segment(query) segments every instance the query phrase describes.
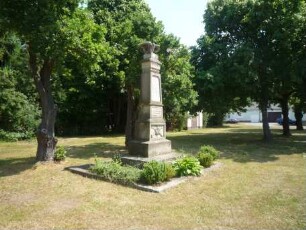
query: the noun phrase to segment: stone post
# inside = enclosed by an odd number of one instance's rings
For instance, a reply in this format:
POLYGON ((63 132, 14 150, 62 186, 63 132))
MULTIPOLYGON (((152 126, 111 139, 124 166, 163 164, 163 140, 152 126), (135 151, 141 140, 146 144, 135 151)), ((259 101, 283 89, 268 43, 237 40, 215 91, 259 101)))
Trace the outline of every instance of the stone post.
POLYGON ((158 57, 153 51, 157 52, 159 47, 157 45, 150 42, 145 42, 140 46, 144 53, 142 64, 141 85, 141 89, 140 104, 138 114, 138 118, 135 124, 135 139, 129 142, 128 149, 130 155, 145 157, 152 157, 169 153, 171 153, 171 142, 166 139, 166 125, 163 116, 163 108, 162 99, 161 80, 160 69, 161 63, 158 59, 158 57))

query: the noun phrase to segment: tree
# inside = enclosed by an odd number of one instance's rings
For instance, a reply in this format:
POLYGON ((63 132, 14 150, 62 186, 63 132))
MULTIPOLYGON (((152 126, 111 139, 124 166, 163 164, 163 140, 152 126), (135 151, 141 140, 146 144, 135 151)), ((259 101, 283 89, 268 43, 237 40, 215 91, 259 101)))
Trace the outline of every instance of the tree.
POLYGON ((270 67, 275 78, 274 82, 275 100, 281 105, 283 117, 283 136, 291 136, 289 125, 289 117, 288 119, 289 108, 288 104, 290 96, 294 94, 302 83, 302 78, 297 67, 295 69, 295 63, 299 61, 300 57, 299 53, 305 49, 302 41, 305 36, 301 31, 306 26, 305 19, 305 14, 302 9, 305 8, 305 1, 286 1, 276 0, 272 2, 266 2, 260 1, 255 7, 265 8, 265 14, 261 21, 266 23, 265 28, 270 40, 269 51, 272 53, 273 57, 270 62, 270 67))
MULTIPOLYGON (((296 129, 299 130, 304 130, 302 120, 303 116, 303 112, 305 112, 306 110, 305 102, 303 98, 299 97, 295 97, 294 95, 290 98, 289 103, 293 109, 296 121, 296 129)), ((304 88, 304 90, 306 85, 302 85, 304 88)))
POLYGON ((38 108, 36 108, 36 97, 32 95, 34 87, 28 78, 29 74, 28 68, 23 67, 26 63, 26 55, 22 48, 19 38, 14 34, 2 31, 0 30, 0 129, 2 129, 6 132, 16 132, 20 134, 20 137, 27 138, 32 137, 38 120, 38 108))
POLYGON ((192 47, 192 56, 191 63, 195 66, 196 74, 196 78, 194 79, 199 95, 199 108, 210 114, 210 125, 216 126, 221 125, 226 114, 231 111, 241 112, 245 106, 249 104, 248 95, 246 91, 250 83, 240 76, 243 76, 247 71, 247 60, 250 58, 246 55, 246 51, 242 49, 237 50, 235 53, 231 53, 231 51, 225 42, 219 41, 214 38, 205 35, 198 39, 196 47, 192 47))
POLYGON ((64 32, 73 39, 67 47, 67 51, 57 72, 58 76, 52 84, 57 89, 55 98, 59 105, 58 120, 56 127, 58 133, 66 135, 85 135, 100 134, 109 130, 109 126, 113 124, 108 119, 109 98, 113 98, 110 90, 111 86, 118 84, 121 74, 118 70, 119 62, 114 56, 119 52, 104 39, 107 31, 105 26, 96 24, 92 18, 92 13, 85 9, 78 9, 67 23, 64 32), (115 76, 111 80, 110 76, 115 76))
MULTIPOLYGON (((236 1, 232 0, 226 1, 216 0, 209 3, 204 16, 206 27, 207 36, 213 40, 213 44, 222 46, 217 48, 217 52, 220 52, 224 61, 222 67, 231 62, 235 56, 239 53, 245 56, 238 62, 241 66, 245 66, 244 70, 235 73, 247 84, 247 96, 258 102, 262 115, 264 140, 268 141, 272 138, 268 122, 267 109, 270 103, 275 101, 275 95, 281 95, 284 115, 285 115, 288 123, 288 115, 285 107, 288 103, 288 96, 296 83, 292 73, 293 60, 295 59, 292 47, 296 36, 290 35, 301 26, 300 18, 299 14, 301 7, 306 4, 302 1, 295 1, 291 2, 283 0, 266 1, 262 0, 250 1, 252 0, 236 1), (285 63, 288 68, 282 72, 281 68, 285 63), (281 30, 288 27, 288 33, 281 30)), ((286 126, 284 123, 284 134, 286 135, 286 126)), ((218 58, 218 64, 222 62, 218 58)))
POLYGON ((265 15, 263 9, 255 11, 252 11, 258 2, 259 1, 227 1, 225 2, 217 0, 210 3, 204 17, 206 25, 207 34, 215 38, 217 41, 225 43, 229 52, 227 55, 229 61, 235 50, 244 50, 247 57, 246 61, 248 61, 248 71, 240 77, 247 80, 244 81, 251 83, 252 88, 248 88, 249 96, 259 104, 259 107, 262 113, 262 117, 264 140, 269 141, 271 138, 271 132, 269 127, 267 109, 269 105, 271 96, 273 93, 271 90, 273 81, 270 79, 272 78, 269 67, 269 60, 272 58, 268 48, 269 40, 264 28, 261 23, 263 19, 259 16, 265 15), (252 15, 260 12, 257 19, 252 15))
POLYGON ((194 108, 197 104, 197 93, 194 89, 194 85, 192 81, 194 75, 194 71, 193 67, 190 63, 190 53, 187 48, 180 44, 180 40, 171 34, 169 35, 163 35, 158 43, 160 44, 159 58, 162 63, 161 69, 164 111, 168 128, 181 130, 186 124, 187 116, 187 112, 193 112, 194 108))
MULTIPOLYGON (((40 161, 53 160, 54 153, 57 141, 54 135, 54 127, 57 111, 57 106, 54 101, 52 87, 53 80, 51 76, 56 77, 57 75, 52 73, 59 68, 64 58, 71 50, 77 50, 78 55, 83 55, 88 51, 79 45, 80 37, 77 28, 84 22, 75 23, 74 17, 81 16, 74 13, 78 6, 78 0, 51 1, 47 0, 34 1, 18 0, 4 0, 0 2, 0 21, 3 27, 15 32, 21 37, 24 42, 28 52, 29 67, 39 96, 42 113, 40 124, 36 134, 38 145, 36 159, 40 161)), ((87 39, 95 40, 94 34, 97 30, 91 31, 92 27, 89 27, 90 32, 85 33, 87 39)), ((87 14, 85 18, 91 16, 87 14)), ((83 25, 83 28, 87 26, 83 25)))
MULTIPOLYGON (((109 90, 111 97, 109 97, 110 103, 113 104, 115 99, 117 103, 113 108, 120 108, 120 110, 116 112, 116 116, 120 116, 124 110, 119 107, 126 104, 127 108, 126 119, 126 146, 133 137, 133 129, 137 106, 137 95, 139 94, 137 89, 139 84, 141 53, 139 49, 139 44, 144 41, 156 41, 158 37, 162 32, 163 27, 162 27, 161 23, 157 22, 151 13, 149 8, 143 0, 133 0, 129 1, 121 0, 90 0, 88 3, 88 9, 93 12, 96 23, 103 25, 107 28, 106 40, 119 51, 113 58, 118 60, 119 64, 118 72, 121 74, 116 76, 110 74, 110 85, 109 90), (118 98, 124 99, 126 103, 122 103, 118 98), (119 84, 114 84, 111 82, 116 82, 119 84), (118 76, 121 76, 117 82, 118 76)), ((115 113, 115 111, 111 111, 110 112, 115 113)))

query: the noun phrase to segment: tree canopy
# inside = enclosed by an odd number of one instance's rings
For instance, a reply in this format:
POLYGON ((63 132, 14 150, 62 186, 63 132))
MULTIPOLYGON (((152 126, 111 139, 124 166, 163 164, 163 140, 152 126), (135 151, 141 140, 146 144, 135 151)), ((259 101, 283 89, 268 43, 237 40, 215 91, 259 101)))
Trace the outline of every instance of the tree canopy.
POLYGON ((199 89, 207 93, 212 89, 214 93, 217 89, 221 89, 220 94, 212 94, 217 96, 211 103, 207 100, 208 105, 214 106, 216 99, 225 103, 218 103, 225 113, 232 109, 236 109, 238 105, 243 105, 248 98, 257 102, 262 113, 264 136, 265 140, 269 140, 271 136, 267 119, 267 109, 271 103, 276 102, 282 105, 284 120, 284 135, 288 135, 288 99, 302 81, 302 77, 299 73, 300 69, 297 65, 303 58, 298 54, 303 51, 305 35, 300 32, 305 26, 305 0, 294 1, 276 0, 271 1, 257 0, 245 0, 241 1, 229 0, 225 1, 217 0, 210 2, 204 15, 206 34, 198 40, 198 45, 193 50, 193 59, 197 72, 197 80, 203 83, 198 85, 199 89), (238 93, 235 88, 242 91, 238 93), (227 102, 225 95, 229 97, 227 102), (236 98, 238 103, 234 103, 236 98), (223 83, 226 87, 222 88, 223 83), (204 64, 205 60, 209 61, 204 64))
POLYGON ((189 64, 190 54, 186 47, 182 46, 177 38, 164 32, 162 23, 157 21, 151 13, 147 4, 142 0, 134 0, 130 1, 118 0, 107 1, 103 0, 89 0, 85 5, 76 0, 54 1, 5 1, 0 2, 0 54, 1 76, 4 80, 0 83, 0 87, 5 88, 0 94, 1 107, 0 112, 0 128, 9 131, 19 131, 16 127, 22 127, 16 117, 27 118, 22 114, 29 113, 28 120, 22 122, 30 125, 32 131, 38 120, 38 111, 41 111, 40 122, 36 134, 38 143, 37 160, 52 160, 57 141, 55 137, 55 133, 62 135, 77 135, 100 134, 107 132, 122 132, 126 128, 126 137, 131 138, 139 94, 140 70, 142 55, 139 49, 139 44, 147 40, 160 44, 163 50, 159 53, 160 59, 164 62, 163 73, 164 95, 165 111, 171 115, 165 117, 170 127, 183 125, 179 121, 196 104, 196 94, 191 81, 193 74, 193 67, 189 64), (14 48, 12 53, 11 44, 6 41, 6 35, 19 41, 13 44, 14 48), (4 115, 16 120, 8 127, 3 124, 10 124, 4 119, 4 115), (176 50, 172 53, 167 52, 167 48, 176 50), (19 84, 24 86, 20 91, 19 84))

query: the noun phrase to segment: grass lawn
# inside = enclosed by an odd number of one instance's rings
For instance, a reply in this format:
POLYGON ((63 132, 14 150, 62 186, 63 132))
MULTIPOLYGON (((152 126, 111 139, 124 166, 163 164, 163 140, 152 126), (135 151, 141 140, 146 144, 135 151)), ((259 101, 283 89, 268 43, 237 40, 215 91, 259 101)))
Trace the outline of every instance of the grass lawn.
POLYGON ((261 140, 262 135, 260 127, 240 125, 230 125, 224 128, 196 130, 177 133, 169 133, 168 137, 172 142, 173 148, 181 152, 196 153, 201 145, 207 144, 212 145, 223 153, 220 160, 224 166, 201 177, 182 184, 161 194, 150 193, 110 183, 82 177, 62 169, 68 166, 89 163, 93 163, 94 153, 103 158, 110 158, 113 153, 124 149, 124 136, 76 138, 59 138, 59 144, 68 147, 68 157, 65 162, 58 164, 35 164, 35 154, 36 144, 35 140, 10 143, 0 142, 0 229, 302 229, 306 229, 306 132, 293 132, 293 136, 289 138, 282 137, 280 128, 273 128, 274 140, 271 144, 264 144, 261 140))

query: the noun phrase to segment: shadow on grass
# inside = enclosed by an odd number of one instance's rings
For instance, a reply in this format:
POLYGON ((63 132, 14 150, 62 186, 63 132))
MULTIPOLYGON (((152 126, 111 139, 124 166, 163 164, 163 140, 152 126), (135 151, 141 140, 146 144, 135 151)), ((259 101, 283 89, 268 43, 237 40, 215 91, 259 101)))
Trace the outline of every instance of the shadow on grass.
POLYGON ((0 159, 0 177, 2 177, 14 175, 21 173, 21 172, 26 170, 32 168, 36 161, 35 157, 29 157, 25 158, 16 158, 0 159))
POLYGON ((192 133, 188 135, 180 136, 174 136, 168 137, 172 142, 172 148, 183 153, 196 154, 202 145, 212 145, 222 153, 220 158, 231 159, 237 162, 243 163, 252 162, 268 162, 277 160, 279 155, 301 154, 306 151, 306 137, 305 133, 295 132, 293 130, 293 136, 288 138, 281 136, 281 131, 273 131, 273 141, 270 143, 265 143, 262 139, 262 130, 246 129, 234 129, 229 131, 226 133, 222 132, 218 133, 192 133))
MULTIPOLYGON (((116 153, 125 153, 125 147, 118 145, 114 145, 106 143, 94 143, 81 146, 72 146, 67 148, 67 157, 71 158, 86 159, 92 158, 95 153, 98 157, 107 158, 111 158, 116 153)), ((30 169, 35 165, 36 161, 35 157, 30 157, 26 158, 12 158, 0 159, 0 177, 4 177, 8 176, 17 175, 25 170, 30 169)))
MULTIPOLYGON (((211 145, 222 152, 221 158, 227 159, 231 159, 237 162, 245 163, 250 162, 263 162, 276 161, 279 155, 301 154, 306 152, 306 131, 296 131, 292 130, 293 136, 286 138, 281 135, 282 130, 273 130, 273 141, 270 143, 266 143, 262 141, 262 131, 259 129, 227 129, 225 133, 223 129, 223 131, 211 133, 199 133, 198 131, 193 133, 175 135, 170 135, 166 138, 172 141, 172 148, 179 152, 191 154, 196 154, 202 145, 211 145)), ((111 158, 116 153, 127 153, 126 149, 121 145, 117 145, 109 143, 92 143, 79 146, 72 146, 68 148, 67 157, 82 159, 91 159, 95 153, 98 157, 107 158, 111 158)), ((35 163, 35 157, 30 157, 26 158, 14 158, 0 159, 0 177, 15 175, 33 167, 35 163)))
POLYGON ((86 159, 92 158, 95 154, 99 157, 106 158, 110 158, 114 156, 114 154, 119 153, 125 153, 126 151, 124 147, 119 145, 115 145, 107 143, 92 143, 94 144, 90 144, 81 146, 73 146, 69 147, 67 153, 67 157, 73 158, 86 159))

